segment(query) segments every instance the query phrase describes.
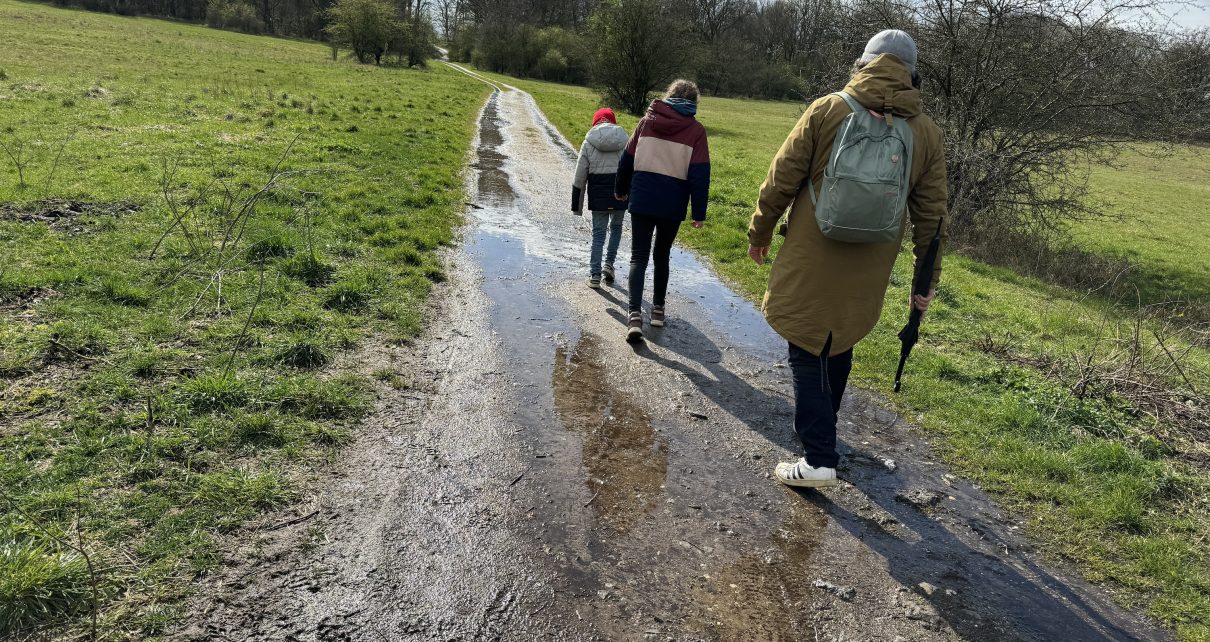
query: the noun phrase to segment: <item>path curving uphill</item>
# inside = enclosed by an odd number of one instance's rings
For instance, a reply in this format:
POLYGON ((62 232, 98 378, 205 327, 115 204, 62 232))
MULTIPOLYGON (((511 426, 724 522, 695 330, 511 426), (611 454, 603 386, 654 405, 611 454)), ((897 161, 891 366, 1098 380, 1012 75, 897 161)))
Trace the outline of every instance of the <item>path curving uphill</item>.
POLYGON ((637 348, 623 342, 625 294, 622 282, 598 292, 586 288, 589 221, 567 212, 574 153, 526 93, 461 70, 496 87, 482 111, 467 188, 473 198, 463 244, 448 257, 449 280, 435 298, 437 309, 425 338, 408 350, 376 348, 360 355, 367 372, 385 363, 412 375, 410 388, 384 389, 377 412, 331 472, 323 473, 311 510, 239 548, 229 569, 213 578, 182 638, 222 640, 697 640, 1164 640, 1168 633, 1114 605, 1104 592, 1042 564, 1006 517, 977 488, 946 474, 920 432, 865 393, 854 390, 842 412, 842 485, 826 492, 792 492, 768 478, 773 465, 796 451, 784 343, 768 329, 757 311, 690 254, 674 250, 668 324, 637 348))

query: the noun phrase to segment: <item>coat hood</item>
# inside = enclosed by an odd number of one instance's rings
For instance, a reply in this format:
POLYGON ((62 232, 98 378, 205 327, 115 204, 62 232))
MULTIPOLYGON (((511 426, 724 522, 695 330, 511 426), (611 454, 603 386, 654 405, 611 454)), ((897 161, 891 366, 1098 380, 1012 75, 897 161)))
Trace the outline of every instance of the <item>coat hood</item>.
POLYGON ((856 73, 844 90, 859 101, 864 107, 880 112, 889 111, 901 117, 909 118, 922 114, 922 104, 920 92, 912 86, 911 75, 906 65, 892 54, 882 54, 856 73))
POLYGON ((590 129, 586 137, 587 142, 597 149, 603 152, 614 152, 622 150, 628 144, 629 136, 621 126, 605 122, 597 125, 590 129))
POLYGON ((654 100, 648 109, 645 116, 648 121, 648 126, 660 137, 672 137, 686 129, 694 126, 697 122, 694 117, 681 114, 663 100, 654 100))

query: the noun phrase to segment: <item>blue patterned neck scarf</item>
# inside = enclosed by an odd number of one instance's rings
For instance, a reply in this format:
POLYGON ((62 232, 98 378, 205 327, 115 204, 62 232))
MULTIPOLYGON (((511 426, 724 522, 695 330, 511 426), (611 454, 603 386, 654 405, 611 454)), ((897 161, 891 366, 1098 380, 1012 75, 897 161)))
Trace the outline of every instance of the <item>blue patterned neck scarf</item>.
POLYGON ((697 109, 697 103, 688 99, 678 98, 665 98, 663 101, 679 113, 685 116, 695 116, 697 109))

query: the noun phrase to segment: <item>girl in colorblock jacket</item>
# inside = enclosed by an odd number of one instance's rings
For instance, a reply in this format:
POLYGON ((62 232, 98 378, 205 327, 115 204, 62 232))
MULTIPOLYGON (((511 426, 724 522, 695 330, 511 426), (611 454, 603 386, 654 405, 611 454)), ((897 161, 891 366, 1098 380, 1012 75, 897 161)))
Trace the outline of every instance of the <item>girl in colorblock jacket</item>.
POLYGON ((632 248, 629 281, 629 320, 626 339, 637 342, 644 334, 641 308, 644 279, 649 256, 654 255, 654 281, 650 325, 659 327, 665 324, 665 299, 669 276, 669 264, 671 248, 688 207, 692 205, 693 227, 700 228, 705 222, 710 178, 709 151, 705 129, 695 118, 699 93, 695 83, 677 79, 668 89, 664 99, 654 101, 632 135, 619 165, 615 190, 619 198, 629 197, 632 226, 632 248))

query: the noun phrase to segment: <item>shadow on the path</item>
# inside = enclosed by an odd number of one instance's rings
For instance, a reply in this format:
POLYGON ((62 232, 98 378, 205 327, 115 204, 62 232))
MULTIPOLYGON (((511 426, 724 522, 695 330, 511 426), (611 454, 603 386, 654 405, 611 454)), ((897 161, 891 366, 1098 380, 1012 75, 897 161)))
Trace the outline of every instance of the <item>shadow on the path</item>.
MULTIPOLYGON (((626 291, 616 287, 606 285, 597 291, 603 299, 620 309, 626 309, 628 306, 628 301, 622 299, 620 296, 626 296, 626 291), (615 290, 618 294, 614 294, 615 290)), ((625 318, 620 316, 621 314, 618 309, 610 308, 607 312, 616 319, 620 319, 625 326, 625 318)))
POLYGON ((651 328, 647 338, 651 343, 667 350, 684 360, 664 357, 648 347, 638 344, 637 354, 663 367, 682 374, 708 399, 734 417, 753 432, 762 436, 776 446, 795 452, 801 450, 793 431, 794 401, 774 391, 760 390, 725 366, 723 352, 711 339, 690 322, 682 319, 673 319, 667 328, 651 328))
MULTIPOLYGON (((1139 639, 1136 634, 1107 618, 1071 586, 1020 554, 992 555, 967 544, 926 511, 945 511, 943 507, 921 509, 896 497, 905 495, 909 485, 928 485, 920 470, 907 461, 895 474, 875 463, 878 459, 858 446, 852 449, 838 439, 838 450, 847 456, 845 478, 891 518, 884 525, 816 492, 801 493, 807 500, 828 513, 843 528, 886 559, 890 574, 904 586, 915 587, 922 581, 942 587, 926 598, 944 621, 966 640, 1051 640, 1078 641, 1139 639)), ((798 453, 799 445, 793 431, 793 400, 777 392, 758 389, 724 365, 724 354, 714 342, 687 320, 675 319, 667 329, 652 328, 646 339, 676 356, 665 356, 644 343, 634 344, 635 354, 683 375, 708 399, 774 445, 798 453)), ((957 527, 974 528, 973 538, 996 541, 995 529, 979 523, 974 513, 979 503, 991 504, 989 498, 961 492, 965 496, 954 505, 968 514, 954 521, 957 527)), ((940 628, 941 622, 930 622, 931 613, 907 613, 927 625, 940 628)), ((842 412, 861 425, 864 421, 849 402, 842 412)), ((611 311, 612 316, 624 323, 620 312, 611 311)))
MULTIPOLYGON (((797 494, 828 513, 840 526, 886 560, 889 573, 904 586, 915 589, 963 639, 983 641, 1054 640, 1071 641, 1132 640, 1140 639, 1107 619, 1067 585, 1021 555, 999 557, 971 548, 939 521, 925 512, 944 508, 922 509, 895 498, 905 490, 900 476, 874 466, 854 465, 846 478, 895 521, 877 521, 853 512, 821 493, 805 490, 797 494), (929 597, 915 588, 922 581, 939 587, 929 597)), ((909 605, 908 616, 930 625, 930 614, 913 613, 909 605)))

